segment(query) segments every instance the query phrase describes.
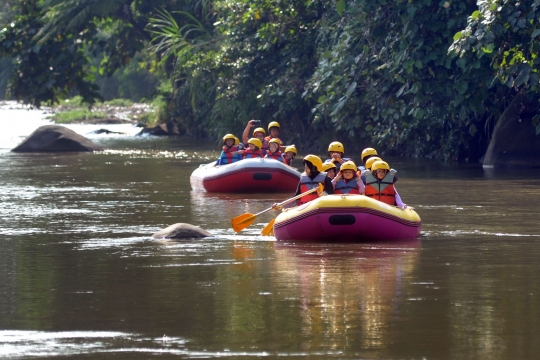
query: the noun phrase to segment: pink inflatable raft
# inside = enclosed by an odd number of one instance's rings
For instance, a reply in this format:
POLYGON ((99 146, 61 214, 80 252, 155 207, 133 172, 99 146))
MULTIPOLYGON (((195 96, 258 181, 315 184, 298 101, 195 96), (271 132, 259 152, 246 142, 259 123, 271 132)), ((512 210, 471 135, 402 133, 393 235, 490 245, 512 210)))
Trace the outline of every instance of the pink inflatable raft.
POLYGON ((277 240, 322 241, 342 242, 347 241, 369 241, 413 239, 419 237, 422 223, 418 214, 410 207, 404 210, 381 202, 362 195, 329 195, 321 197, 301 206, 284 210, 276 219, 274 223, 274 234, 277 240))

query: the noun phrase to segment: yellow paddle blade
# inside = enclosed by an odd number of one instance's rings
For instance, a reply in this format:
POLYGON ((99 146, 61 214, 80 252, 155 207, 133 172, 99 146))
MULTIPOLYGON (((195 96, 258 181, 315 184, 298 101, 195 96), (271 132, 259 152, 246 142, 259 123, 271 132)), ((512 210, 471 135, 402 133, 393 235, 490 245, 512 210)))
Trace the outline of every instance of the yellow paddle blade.
POLYGON ((234 231, 238 232, 246 228, 251 225, 256 217, 255 215, 249 213, 245 213, 236 217, 231 220, 231 224, 234 231))
POLYGON ((274 234, 273 226, 275 221, 275 218, 274 218, 262 229, 261 234, 261 235, 266 236, 273 236, 274 234))

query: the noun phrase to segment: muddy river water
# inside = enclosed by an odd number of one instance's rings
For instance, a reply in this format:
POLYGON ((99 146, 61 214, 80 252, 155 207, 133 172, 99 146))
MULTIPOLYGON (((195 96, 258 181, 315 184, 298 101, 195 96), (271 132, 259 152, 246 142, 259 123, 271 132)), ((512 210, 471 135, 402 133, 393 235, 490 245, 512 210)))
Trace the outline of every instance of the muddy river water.
POLYGON ((421 239, 389 243, 355 244, 282 243, 258 233, 275 214, 267 213, 238 235, 230 227, 230 219, 245 212, 256 213, 293 194, 225 195, 191 191, 188 178, 194 169, 218 156, 216 144, 203 144, 180 138, 140 138, 130 125, 99 126, 124 135, 91 135, 96 125, 69 126, 108 150, 89 154, 21 154, 8 151, 25 135, 45 122, 40 112, 4 108, 0 109, 0 207, 0 358, 46 358, 59 357, 99 359, 198 358, 366 358, 371 359, 540 358, 540 343, 540 172, 536 170, 485 170, 478 164, 447 164, 427 160, 387 158, 400 177, 398 188, 402 199, 419 213, 423 222, 421 239), (173 242, 150 241, 152 233, 178 222, 195 224, 214 234, 214 238, 173 242))

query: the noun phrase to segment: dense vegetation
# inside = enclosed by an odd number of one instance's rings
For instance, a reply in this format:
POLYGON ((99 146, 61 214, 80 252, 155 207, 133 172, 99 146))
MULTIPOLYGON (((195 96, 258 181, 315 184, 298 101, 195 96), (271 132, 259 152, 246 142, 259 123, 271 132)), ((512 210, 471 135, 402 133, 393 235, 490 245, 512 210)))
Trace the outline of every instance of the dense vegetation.
MULTIPOLYGON (((77 94, 90 103, 103 97, 120 96, 137 100, 153 97, 160 106, 161 120, 176 119, 190 136, 218 138, 228 131, 239 134, 250 118, 280 121, 284 138, 302 149, 323 150, 331 140, 340 139, 353 151, 369 144, 400 155, 477 160, 485 151, 495 123, 519 92, 532 98, 534 106, 538 107, 538 38, 540 34, 540 0, 515 1, 501 0, 414 0, 286 0, 88 0, 8 0, 10 6, 1 7, 0 57, 9 58, 9 66, 3 66, 0 79, 9 71, 8 96, 37 106, 77 94), (111 76, 116 82, 116 91, 110 89, 111 76)), ((537 117, 530 119, 532 131, 540 132, 540 121, 537 117)))

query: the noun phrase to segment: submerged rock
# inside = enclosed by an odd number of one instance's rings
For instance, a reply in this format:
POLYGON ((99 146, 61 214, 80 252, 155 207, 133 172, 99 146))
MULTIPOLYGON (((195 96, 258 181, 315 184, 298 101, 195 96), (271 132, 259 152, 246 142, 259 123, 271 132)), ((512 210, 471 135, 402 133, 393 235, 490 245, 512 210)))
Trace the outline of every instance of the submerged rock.
POLYGON ((81 152, 102 151, 103 149, 88 139, 65 127, 57 125, 46 125, 40 127, 27 137, 23 142, 10 151, 17 152, 81 152))
POLYGON ((197 238, 210 237, 213 235, 208 232, 196 226, 190 224, 184 223, 177 223, 168 227, 157 232, 152 235, 152 239, 160 240, 161 239, 176 239, 197 238))
POLYGON ((181 132, 177 122, 175 121, 168 121, 168 122, 161 124, 151 128, 144 128, 136 135, 144 135, 146 134, 159 136, 172 135, 181 135, 181 132))

